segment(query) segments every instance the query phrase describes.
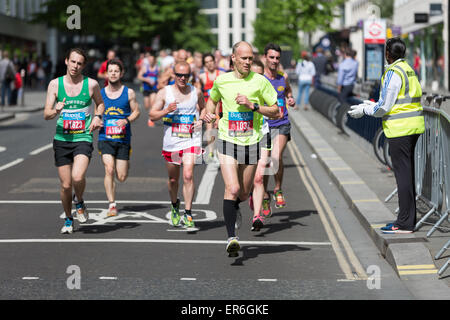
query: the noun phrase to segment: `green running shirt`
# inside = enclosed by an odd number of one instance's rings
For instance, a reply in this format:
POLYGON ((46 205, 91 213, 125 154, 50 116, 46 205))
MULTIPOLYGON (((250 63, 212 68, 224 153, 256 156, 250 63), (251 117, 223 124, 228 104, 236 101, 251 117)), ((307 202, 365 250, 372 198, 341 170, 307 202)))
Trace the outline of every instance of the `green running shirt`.
POLYGON ((61 102, 66 98, 65 105, 58 118, 56 128, 56 133, 54 137, 55 140, 70 142, 78 142, 83 141, 88 142, 92 142, 93 134, 90 134, 88 130, 92 120, 92 117, 89 111, 92 100, 89 93, 88 77, 84 76, 82 89, 79 95, 75 97, 68 96, 64 87, 63 77, 58 77, 58 91, 57 102, 61 102))
POLYGON ((269 81, 263 76, 257 73, 251 72, 246 78, 242 79, 236 78, 233 72, 228 72, 217 77, 211 90, 210 97, 216 102, 222 100, 223 117, 219 120, 219 139, 243 146, 255 144, 260 141, 263 136, 262 128, 263 120, 263 115, 258 112, 254 112, 245 106, 239 105, 234 101, 238 93, 246 96, 250 102, 255 103, 261 106, 266 105, 271 106, 277 103, 277 93, 269 81))

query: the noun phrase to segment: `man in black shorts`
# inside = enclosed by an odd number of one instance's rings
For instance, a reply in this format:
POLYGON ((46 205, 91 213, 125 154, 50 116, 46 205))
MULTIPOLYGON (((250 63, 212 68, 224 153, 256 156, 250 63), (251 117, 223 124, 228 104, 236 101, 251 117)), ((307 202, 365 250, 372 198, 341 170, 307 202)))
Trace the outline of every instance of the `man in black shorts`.
POLYGON ((251 71, 251 67, 253 59, 253 49, 249 43, 242 41, 233 45, 232 58, 234 71, 220 75, 215 79, 207 104, 207 113, 204 117, 205 122, 211 122, 215 120, 216 105, 221 101, 223 105, 223 116, 219 122, 219 133, 217 145, 221 170, 225 185, 225 190, 223 206, 223 211, 228 237, 227 251, 231 257, 237 256, 240 246, 235 233, 236 223, 238 227, 240 214, 239 203, 247 199, 252 186, 257 165, 260 156, 260 142, 263 136, 262 128, 263 116, 274 117, 278 116, 277 96, 276 92, 268 80, 263 76, 251 71))
POLYGON ((102 89, 101 92, 105 105, 105 111, 103 115, 103 126, 99 133, 98 147, 105 169, 104 185, 109 203, 108 217, 117 215, 117 206, 115 200, 115 176, 121 182, 125 181, 128 175, 129 162, 131 151, 131 128, 130 123, 136 120, 140 116, 139 106, 136 100, 135 91, 121 84, 121 79, 124 73, 124 68, 122 62, 118 59, 113 59, 108 62, 107 66, 108 86, 102 89))
POLYGON ((101 116, 104 110, 104 106, 98 82, 82 75, 82 71, 86 64, 87 57, 83 50, 76 48, 70 50, 65 59, 67 70, 66 75, 55 79, 49 83, 44 111, 44 120, 50 120, 58 117, 54 139, 55 164, 57 168, 61 184, 60 195, 66 218, 61 233, 73 233, 72 202, 72 187, 75 193, 77 218, 80 223, 87 222, 89 216, 83 198, 86 182, 85 177, 93 149, 92 143, 93 131, 102 126, 101 116), (90 113, 90 106, 93 99, 96 106, 94 116, 90 113))

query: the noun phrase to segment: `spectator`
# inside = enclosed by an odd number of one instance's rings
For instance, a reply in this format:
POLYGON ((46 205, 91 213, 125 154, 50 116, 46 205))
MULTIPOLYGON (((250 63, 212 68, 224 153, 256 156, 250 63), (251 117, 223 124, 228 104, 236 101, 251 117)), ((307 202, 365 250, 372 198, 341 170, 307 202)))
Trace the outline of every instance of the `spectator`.
POLYGON ((49 83, 53 77, 52 76, 53 63, 52 62, 49 55, 46 55, 45 59, 42 61, 42 65, 45 75, 45 88, 47 88, 49 83))
POLYGON ((315 87, 319 87, 321 85, 321 81, 320 80, 321 76, 327 74, 327 67, 328 61, 327 57, 325 57, 323 53, 323 49, 319 46, 316 50, 316 55, 312 60, 313 63, 315 67, 316 73, 314 80, 314 85, 315 87))
POLYGON ((421 63, 420 54, 418 49, 417 48, 414 52, 414 62, 413 67, 414 71, 416 74, 420 82, 421 78, 421 63))
POLYGON ((7 94, 8 103, 11 104, 11 84, 14 79, 14 67, 12 62, 9 58, 9 51, 3 51, 3 57, 0 61, 0 73, 1 95, 1 105, 4 106, 5 104, 5 97, 7 94))
POLYGON ((312 84, 313 79, 316 74, 316 69, 314 63, 309 60, 311 60, 310 56, 308 52, 302 51, 302 59, 298 63, 296 67, 296 73, 298 77, 298 94, 296 103, 297 107, 301 105, 302 96, 304 92, 304 110, 308 110, 309 100, 309 91, 312 84))
POLYGON ((32 58, 29 63, 27 69, 28 72, 29 86, 34 89, 36 84, 36 76, 37 66, 36 61, 32 58))
POLYGON ((36 76, 37 80, 37 85, 38 89, 45 89, 45 87, 46 75, 43 67, 41 63, 40 62, 37 66, 36 76))
POLYGON ((107 73, 107 65, 108 61, 113 59, 116 57, 116 53, 114 50, 110 49, 107 54, 107 60, 104 61, 101 66, 98 72, 97 77, 99 79, 104 79, 104 86, 105 88, 108 84, 107 73))
POLYGON ((338 70, 338 77, 337 81, 339 97, 339 101, 342 103, 346 103, 347 98, 352 95, 352 93, 356 79, 358 70, 358 62, 354 59, 356 56, 356 51, 348 48, 344 52, 344 58, 339 65, 338 70))
POLYGON ((21 75, 20 70, 20 66, 17 64, 14 65, 15 70, 15 74, 14 87, 11 94, 11 101, 10 105, 17 105, 19 99, 21 98, 23 89, 22 88, 23 84, 21 75))

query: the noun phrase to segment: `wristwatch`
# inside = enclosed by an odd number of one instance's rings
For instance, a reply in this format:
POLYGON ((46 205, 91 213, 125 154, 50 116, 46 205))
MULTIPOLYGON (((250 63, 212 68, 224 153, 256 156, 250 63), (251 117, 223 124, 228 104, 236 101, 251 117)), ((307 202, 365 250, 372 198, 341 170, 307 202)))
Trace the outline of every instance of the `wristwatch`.
POLYGON ((260 108, 258 104, 256 103, 254 103, 253 106, 254 107, 253 112, 255 112, 259 110, 260 108))
POLYGON ((100 120, 102 120, 102 115, 100 114, 95 114, 95 117, 99 117, 100 120))

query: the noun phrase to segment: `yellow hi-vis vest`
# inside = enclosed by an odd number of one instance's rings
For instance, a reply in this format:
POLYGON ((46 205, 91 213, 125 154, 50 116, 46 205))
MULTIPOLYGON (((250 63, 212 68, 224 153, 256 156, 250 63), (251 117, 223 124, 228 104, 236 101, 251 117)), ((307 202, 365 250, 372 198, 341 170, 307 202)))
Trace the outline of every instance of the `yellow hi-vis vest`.
POLYGON ((382 117, 382 125, 386 137, 391 138, 423 133, 425 129, 423 110, 421 103, 422 90, 417 77, 413 69, 403 60, 403 59, 395 62, 386 70, 382 77, 381 82, 383 84, 386 73, 390 70, 392 70, 400 76, 402 80, 402 86, 400 90, 395 103, 391 110, 382 117))

